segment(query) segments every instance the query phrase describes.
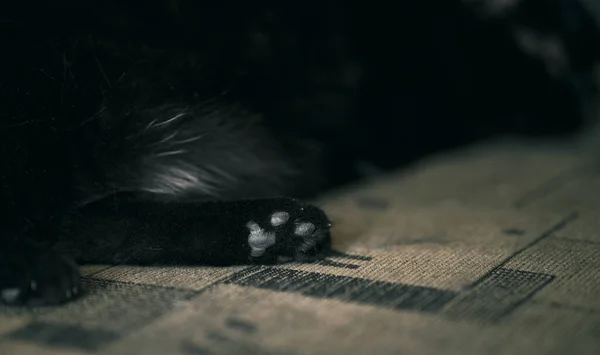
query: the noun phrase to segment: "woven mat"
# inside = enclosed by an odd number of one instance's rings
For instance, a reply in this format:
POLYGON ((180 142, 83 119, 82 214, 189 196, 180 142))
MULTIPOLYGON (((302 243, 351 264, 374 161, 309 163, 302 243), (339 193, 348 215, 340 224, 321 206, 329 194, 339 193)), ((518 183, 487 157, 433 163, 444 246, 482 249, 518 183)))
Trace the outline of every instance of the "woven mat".
POLYGON ((0 307, 0 355, 57 354, 305 354, 600 354, 600 225, 599 210, 600 172, 591 168, 582 155, 568 145, 504 142, 494 142, 429 159, 401 172, 324 197, 320 203, 335 221, 334 236, 337 255, 317 265, 216 268, 205 267, 157 268, 89 266, 82 268, 89 295, 68 306, 30 311, 0 307))

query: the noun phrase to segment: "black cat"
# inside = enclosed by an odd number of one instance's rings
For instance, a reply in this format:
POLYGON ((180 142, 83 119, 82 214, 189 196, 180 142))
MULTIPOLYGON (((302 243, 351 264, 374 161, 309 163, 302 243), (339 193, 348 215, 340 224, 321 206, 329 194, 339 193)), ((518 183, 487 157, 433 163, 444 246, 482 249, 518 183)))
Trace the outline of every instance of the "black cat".
POLYGON ((321 209, 286 196, 307 197, 329 185, 328 162, 340 148, 326 151, 322 142, 335 139, 334 131, 342 134, 353 89, 351 67, 340 54, 340 46, 334 43, 336 29, 328 30, 334 18, 331 12, 314 16, 305 7, 327 10, 325 5, 249 6, 239 1, 234 8, 191 2, 192 22, 161 12, 160 2, 128 3, 135 11, 123 26, 113 17, 129 15, 117 2, 98 3, 64 3, 64 7, 35 5, 36 13, 19 4, 2 12, 1 28, 0 132, 0 202, 2 206, 0 245, 0 289, 2 301, 9 304, 40 305, 57 304, 76 297, 81 290, 75 261, 116 264, 204 264, 221 265, 318 260, 330 251, 330 222, 321 209), (310 31, 298 32, 299 10, 313 19, 310 31))
POLYGON ((575 120, 556 119, 551 133, 577 127, 578 102, 565 85, 554 83, 544 71, 543 63, 533 63, 517 49, 499 24, 490 31, 459 2, 439 2, 446 15, 418 5, 377 7, 352 2, 332 1, 273 2, 269 1, 85 1, 63 0, 48 4, 33 0, 1 5, 0 17, 0 300, 10 305, 51 305, 67 301, 82 293, 75 262, 117 264, 204 264, 221 265, 319 260, 331 249, 330 222, 322 209, 298 200, 377 170, 395 167, 433 149, 450 146, 494 133, 516 130, 505 118, 521 114, 518 125, 549 127, 548 108, 537 101, 547 99, 557 116, 571 112, 575 120), (473 29, 485 29, 491 38, 513 44, 498 49, 497 56, 478 56, 474 46, 484 35, 450 29, 455 22, 473 29), (516 84, 489 71, 489 67, 507 59, 515 66, 506 72, 516 74, 535 99, 531 105, 510 91, 516 84), (558 91, 545 91, 549 84, 558 91), (503 109, 488 109, 494 103, 503 109))

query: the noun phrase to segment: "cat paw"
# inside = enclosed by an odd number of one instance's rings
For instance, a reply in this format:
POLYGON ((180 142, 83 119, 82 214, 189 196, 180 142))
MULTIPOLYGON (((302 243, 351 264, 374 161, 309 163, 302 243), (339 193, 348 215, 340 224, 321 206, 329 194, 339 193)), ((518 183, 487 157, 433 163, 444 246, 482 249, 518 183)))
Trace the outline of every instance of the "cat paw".
POLYGON ((15 263, 9 271, 9 274, 4 276, 0 283, 0 302, 12 306, 48 306, 61 304, 76 298, 81 294, 81 285, 77 265, 70 260, 55 253, 47 251, 38 251, 23 256, 24 258, 15 263))
POLYGON ((330 231, 331 224, 324 212, 317 207, 292 199, 274 199, 266 201, 266 206, 249 221, 245 224, 248 231, 248 244, 250 248, 250 259, 257 263, 282 263, 290 261, 308 262, 323 259, 329 251, 331 242, 330 231))

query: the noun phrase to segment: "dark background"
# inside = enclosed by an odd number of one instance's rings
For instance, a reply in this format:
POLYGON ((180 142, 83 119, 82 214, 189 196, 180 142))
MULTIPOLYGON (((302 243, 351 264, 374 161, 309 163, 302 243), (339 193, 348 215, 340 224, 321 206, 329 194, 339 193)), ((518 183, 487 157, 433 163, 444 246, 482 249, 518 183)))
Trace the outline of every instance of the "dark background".
MULTIPOLYGON (((364 162, 377 169, 395 168, 428 154, 498 135, 509 134, 531 137, 564 136, 578 133, 595 120, 589 110, 597 95, 592 72, 600 57, 600 32, 592 16, 575 0, 521 0, 504 9, 489 11, 491 1, 412 1, 408 2, 348 1, 219 1, 163 0, 143 1, 61 0, 50 3, 30 0, 3 5, 13 15, 4 23, 31 23, 57 31, 77 28, 101 35, 108 35, 140 41, 157 41, 174 46, 195 46, 205 52, 205 59, 220 63, 222 82, 234 81, 233 76, 243 71, 248 84, 236 82, 240 101, 292 130, 301 125, 315 137, 347 151, 350 162, 337 161, 340 165, 364 162), (519 41, 517 34, 523 31, 556 44, 560 53, 547 53, 541 44, 532 50, 519 41), (548 68, 561 59, 569 63, 558 73, 552 73, 548 68)), ((348 178, 353 178, 347 170, 339 169, 348 178)))

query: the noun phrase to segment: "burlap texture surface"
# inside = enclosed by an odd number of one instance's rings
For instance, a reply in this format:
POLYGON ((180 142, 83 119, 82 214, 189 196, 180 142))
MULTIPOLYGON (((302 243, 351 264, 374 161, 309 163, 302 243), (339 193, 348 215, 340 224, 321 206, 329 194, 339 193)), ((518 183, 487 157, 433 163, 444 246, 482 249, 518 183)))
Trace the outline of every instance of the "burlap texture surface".
POLYGON ((320 203, 334 220, 334 244, 339 253, 321 264, 271 267, 212 268, 208 267, 158 268, 83 266, 87 296, 67 306, 30 311, 0 307, 0 355, 66 354, 348 354, 600 354, 600 173, 573 147, 554 144, 527 144, 506 141, 491 143, 428 159, 410 169, 324 197, 320 203))

